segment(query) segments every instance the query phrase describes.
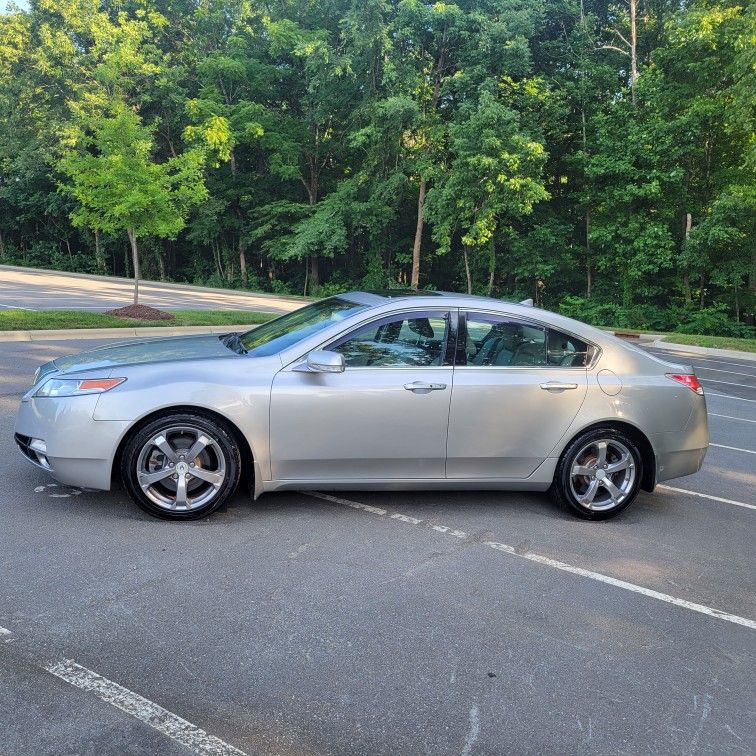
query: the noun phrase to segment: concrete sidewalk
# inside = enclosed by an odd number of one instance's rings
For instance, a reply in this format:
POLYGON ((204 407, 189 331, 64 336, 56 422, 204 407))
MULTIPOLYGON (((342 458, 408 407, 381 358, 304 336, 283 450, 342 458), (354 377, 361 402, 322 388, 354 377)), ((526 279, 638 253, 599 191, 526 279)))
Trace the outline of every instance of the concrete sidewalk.
POLYGON ((219 334, 251 330, 255 325, 223 325, 172 327, 135 327, 86 329, 38 330, 0 331, 0 342, 16 342, 119 338, 127 339, 187 335, 205 333, 215 333, 219 334))

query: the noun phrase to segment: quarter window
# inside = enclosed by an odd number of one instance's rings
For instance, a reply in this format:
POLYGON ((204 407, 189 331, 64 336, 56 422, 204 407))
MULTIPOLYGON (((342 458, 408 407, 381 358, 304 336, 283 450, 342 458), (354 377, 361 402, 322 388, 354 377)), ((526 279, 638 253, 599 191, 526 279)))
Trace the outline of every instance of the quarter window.
POLYGON ((592 347, 577 338, 553 329, 548 329, 548 364, 566 367, 586 367, 590 361, 592 347))
POLYGON ((362 327, 330 345, 327 349, 343 354, 346 367, 381 367, 385 366, 404 367, 442 366, 449 332, 449 314, 436 312, 414 312, 390 316, 362 327))

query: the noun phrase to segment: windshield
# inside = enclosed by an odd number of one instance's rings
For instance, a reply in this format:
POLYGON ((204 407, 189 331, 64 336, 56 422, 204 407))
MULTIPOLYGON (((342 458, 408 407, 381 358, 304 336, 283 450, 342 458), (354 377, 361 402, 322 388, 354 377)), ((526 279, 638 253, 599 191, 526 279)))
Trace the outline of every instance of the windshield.
POLYGON ((240 343, 249 355, 259 357, 273 355, 302 340, 337 323, 358 312, 367 309, 367 305, 357 303, 337 297, 332 297, 309 305, 260 326, 241 335, 240 343))

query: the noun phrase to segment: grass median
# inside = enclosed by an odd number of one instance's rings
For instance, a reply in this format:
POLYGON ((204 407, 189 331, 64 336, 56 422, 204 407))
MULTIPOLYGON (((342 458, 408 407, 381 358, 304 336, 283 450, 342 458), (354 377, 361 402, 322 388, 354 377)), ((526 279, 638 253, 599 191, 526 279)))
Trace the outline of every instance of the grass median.
POLYGON ((756 352, 756 339, 711 336, 705 335, 694 335, 674 333, 664 335, 663 340, 670 343, 719 349, 737 350, 748 352, 756 352))
POLYGON ((110 328, 209 326, 232 325, 257 325, 277 317, 278 314, 243 310, 214 311, 210 310, 171 310, 172 320, 142 320, 118 317, 96 312, 86 312, 74 310, 34 311, 11 309, 0 311, 0 331, 15 331, 110 328))

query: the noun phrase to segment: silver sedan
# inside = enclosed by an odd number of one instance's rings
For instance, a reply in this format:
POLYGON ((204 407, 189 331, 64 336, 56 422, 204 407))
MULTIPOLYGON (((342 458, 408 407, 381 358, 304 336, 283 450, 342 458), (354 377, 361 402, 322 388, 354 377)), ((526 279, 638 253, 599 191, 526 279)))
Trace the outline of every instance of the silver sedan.
POLYGON ((694 473, 701 467, 708 444, 705 398, 692 368, 660 360, 597 329, 550 312, 491 299, 445 294, 385 291, 348 293, 316 302, 245 333, 149 339, 112 345, 55 360, 42 366, 19 408, 15 438, 24 456, 65 484, 107 490, 118 480, 145 512, 168 519, 195 519, 212 513, 233 493, 244 474, 255 495, 286 489, 480 489, 550 491, 557 502, 579 517, 604 520, 626 508, 641 490, 652 491, 658 482, 694 473))

